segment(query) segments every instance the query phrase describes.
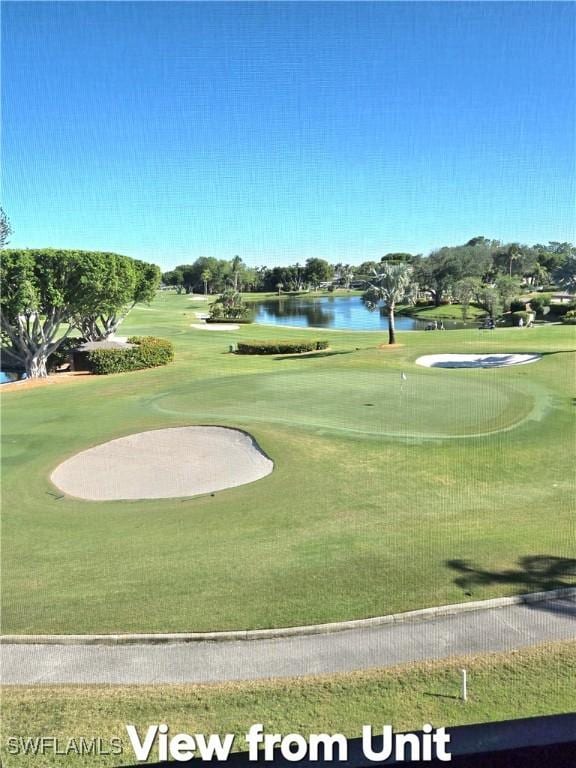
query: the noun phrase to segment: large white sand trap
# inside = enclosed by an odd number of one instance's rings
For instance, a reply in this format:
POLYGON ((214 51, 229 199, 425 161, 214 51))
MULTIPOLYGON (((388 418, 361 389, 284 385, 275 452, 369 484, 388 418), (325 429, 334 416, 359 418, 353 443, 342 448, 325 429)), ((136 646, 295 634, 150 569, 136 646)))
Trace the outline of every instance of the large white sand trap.
POLYGON ((541 359, 541 355, 535 354, 485 354, 481 355, 475 354, 440 354, 438 355, 429 355, 420 357, 416 360, 416 364, 426 367, 457 368, 488 368, 503 367, 526 364, 535 362, 541 359))
POLYGON ((221 331, 230 331, 237 330, 241 327, 237 324, 233 323, 200 323, 196 324, 191 324, 191 328, 198 330, 221 331))
POLYGON ((207 426, 191 426, 148 431, 113 440, 77 454, 58 466, 51 476, 52 482, 66 494, 88 500, 118 500, 184 497, 213 492, 250 483, 272 473, 273 463, 259 448, 248 434, 236 429, 207 426))

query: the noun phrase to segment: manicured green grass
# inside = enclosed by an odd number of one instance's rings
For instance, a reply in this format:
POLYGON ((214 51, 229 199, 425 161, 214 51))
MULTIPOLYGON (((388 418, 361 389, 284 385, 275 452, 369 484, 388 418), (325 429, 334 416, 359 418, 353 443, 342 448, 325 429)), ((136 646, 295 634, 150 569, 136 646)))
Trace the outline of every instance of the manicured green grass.
MULTIPOLYGON (((416 317, 422 320, 430 319, 431 320, 450 319, 460 321, 462 320, 462 307, 458 304, 447 304, 438 306, 410 306, 401 308, 399 313, 416 317)), ((467 310, 467 321, 473 321, 487 316, 487 312, 479 307, 471 304, 467 310)))
POLYGON ((574 679, 576 674, 576 647, 570 643, 557 643, 510 653, 458 658, 447 661, 414 664, 389 669, 324 677, 219 685, 93 686, 6 686, 3 692, 3 714, 2 749, 5 768, 21 768, 39 766, 38 757, 8 754, 8 738, 50 736, 58 737, 60 749, 65 749, 69 739, 101 738, 107 748, 114 737, 121 739, 125 750, 121 757, 76 757, 73 753, 64 758, 45 754, 41 766, 67 765, 73 768, 87 765, 99 767, 133 764, 134 757, 124 725, 134 724, 142 736, 150 724, 168 723, 171 733, 236 734, 235 751, 246 750, 244 735, 253 723, 262 722, 266 733, 342 733, 350 738, 360 737, 363 725, 371 725, 375 735, 388 723, 398 730, 419 730, 426 722, 438 727, 573 712, 574 679), (469 698, 466 704, 460 700, 460 668, 468 670, 469 698))
POLYGON ((174 340, 177 361, 168 367, 106 377, 80 377, 65 383, 7 392, 3 396, 3 537, 2 592, 4 633, 49 633, 135 631, 191 631, 282 626, 365 617, 430 606, 560 586, 574 580, 568 559, 574 557, 573 396, 575 329, 561 326, 481 332, 477 330, 399 333, 399 347, 382 347, 386 333, 326 331, 332 351, 304 357, 229 355, 228 344, 243 338, 301 338, 307 331, 251 326, 232 332, 200 331, 189 328, 204 303, 165 293, 150 307, 136 307, 121 329, 124 334, 153 334, 174 340), (48 476, 61 461, 80 450, 134 431, 208 422, 248 429, 275 463, 275 472, 261 481, 206 497, 135 502, 85 502, 60 496, 48 476), (541 362, 516 368, 464 371, 420 368, 413 363, 419 355, 437 352, 536 352, 544 353, 541 362), (477 572, 464 579, 461 561, 477 572), (400 392, 400 372, 409 378, 400 392))

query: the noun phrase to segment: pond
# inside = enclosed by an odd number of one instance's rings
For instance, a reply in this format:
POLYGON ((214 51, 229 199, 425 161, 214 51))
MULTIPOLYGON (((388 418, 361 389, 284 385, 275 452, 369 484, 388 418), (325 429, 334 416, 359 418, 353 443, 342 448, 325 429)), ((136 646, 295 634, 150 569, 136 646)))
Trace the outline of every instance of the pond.
MULTIPOLYGON (((371 331, 387 331, 388 323, 385 313, 377 310, 373 312, 368 311, 363 304, 360 296, 315 297, 305 296, 289 296, 255 303, 255 322, 261 324, 327 328, 343 330, 371 331)), ((425 330, 429 320, 419 320, 406 316, 396 316, 396 329, 401 330, 425 330)), ((445 329, 463 328, 467 327, 464 323, 444 320, 445 329)))
POLYGON ((15 381, 19 381, 27 377, 24 372, 15 372, 9 371, 5 372, 0 370, 0 385, 2 384, 11 383, 15 381))

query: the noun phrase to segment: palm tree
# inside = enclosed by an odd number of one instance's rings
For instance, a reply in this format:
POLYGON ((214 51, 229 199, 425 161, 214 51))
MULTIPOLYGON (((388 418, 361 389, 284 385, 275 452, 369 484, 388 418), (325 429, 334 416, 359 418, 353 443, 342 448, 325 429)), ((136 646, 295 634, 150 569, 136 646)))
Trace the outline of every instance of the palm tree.
POLYGON ((576 292, 576 254, 570 254, 562 266, 554 270, 552 277, 557 285, 562 289, 570 293, 576 292))
POLYGON ((351 282, 354 278, 354 271, 351 265, 346 264, 343 267, 341 274, 344 284, 345 289, 350 289, 351 282))
POLYGON ((364 304, 370 311, 374 311, 382 304, 387 314, 389 330, 389 344, 395 344, 395 320, 394 316, 396 305, 405 300, 413 301, 412 268, 406 263, 391 264, 385 263, 380 266, 380 271, 375 273, 374 281, 363 295, 364 304))
POLYGON ((282 288, 283 288, 283 283, 281 282, 279 282, 275 284, 278 292, 278 296, 280 296, 282 288))
POLYGON ((210 270, 209 269, 205 269, 201 274, 201 278, 204 284, 204 295, 207 295, 208 291, 208 284, 209 282, 212 278, 212 274, 210 270))
POLYGON ((238 291, 239 286, 238 285, 241 267, 242 265, 242 260, 239 255, 235 255, 231 262, 231 266, 233 278, 233 282, 234 290, 238 291))

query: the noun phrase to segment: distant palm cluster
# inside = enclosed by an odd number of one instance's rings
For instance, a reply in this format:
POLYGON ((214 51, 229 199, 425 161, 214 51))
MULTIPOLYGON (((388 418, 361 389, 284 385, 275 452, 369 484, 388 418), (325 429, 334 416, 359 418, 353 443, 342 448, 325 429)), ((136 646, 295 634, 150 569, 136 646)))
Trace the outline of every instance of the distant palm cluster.
POLYGON ((332 264, 322 258, 310 258, 303 264, 270 267, 266 266, 248 267, 238 255, 231 260, 202 257, 189 264, 180 265, 163 274, 163 284, 185 293, 221 293, 230 287, 237 291, 289 293, 320 289, 352 288, 366 290, 385 264, 410 266, 411 282, 437 306, 447 301, 467 302, 473 298, 481 304, 491 304, 496 298, 505 305, 524 287, 533 291, 556 288, 576 292, 576 247, 569 242, 552 242, 528 246, 517 243, 506 243, 484 237, 474 237, 463 245, 442 247, 425 256, 400 252, 386 254, 378 261, 365 261, 356 265, 340 263, 332 264))

